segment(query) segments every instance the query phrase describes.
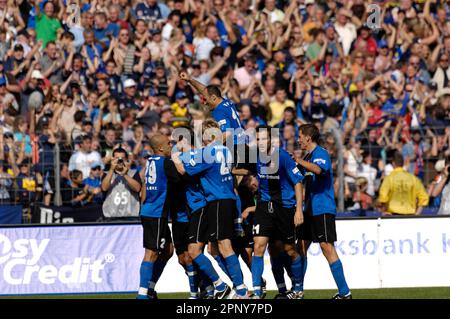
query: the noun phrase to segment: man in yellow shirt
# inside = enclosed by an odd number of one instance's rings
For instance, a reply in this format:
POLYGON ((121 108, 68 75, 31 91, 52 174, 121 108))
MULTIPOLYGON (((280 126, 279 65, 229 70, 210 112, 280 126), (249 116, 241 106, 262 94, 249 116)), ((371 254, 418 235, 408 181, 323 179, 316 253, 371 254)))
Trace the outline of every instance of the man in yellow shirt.
POLYGON ((429 197, 421 181, 415 176, 409 173, 403 169, 404 161, 402 154, 395 153, 393 163, 394 169, 384 180, 381 186, 378 199, 379 203, 383 205, 384 210, 387 214, 408 215, 420 215, 424 206, 427 206, 429 201, 429 197))
POLYGON ((176 94, 176 102, 171 105, 171 108, 174 113, 172 114, 176 117, 182 118, 186 118, 186 120, 176 121, 173 122, 173 127, 177 127, 190 124, 189 123, 188 115, 188 107, 189 100, 185 92, 181 91, 176 94))
POLYGON ((283 118, 283 114, 284 110, 288 107, 293 107, 295 110, 295 103, 291 100, 287 99, 287 94, 285 88, 279 86, 276 90, 275 100, 269 104, 269 107, 271 112, 271 116, 270 125, 272 126, 276 126, 283 118))

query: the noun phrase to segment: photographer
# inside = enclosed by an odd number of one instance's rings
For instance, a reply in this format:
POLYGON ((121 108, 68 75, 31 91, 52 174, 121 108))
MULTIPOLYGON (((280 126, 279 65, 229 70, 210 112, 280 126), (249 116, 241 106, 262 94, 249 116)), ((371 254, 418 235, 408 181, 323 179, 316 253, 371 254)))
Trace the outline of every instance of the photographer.
POLYGON ((111 162, 111 166, 108 172, 102 181, 101 186, 102 191, 106 192, 105 200, 103 204, 103 215, 108 218, 112 218, 135 217, 139 216, 140 205, 139 194, 141 187, 141 183, 138 170, 130 170, 130 163, 127 152, 120 145, 113 150, 113 158, 111 162))
POLYGON ((450 173, 450 160, 449 158, 443 163, 439 163, 446 165, 439 177, 439 179, 435 185, 431 194, 432 197, 441 197, 440 205, 437 215, 450 215, 450 177, 449 179, 450 173))

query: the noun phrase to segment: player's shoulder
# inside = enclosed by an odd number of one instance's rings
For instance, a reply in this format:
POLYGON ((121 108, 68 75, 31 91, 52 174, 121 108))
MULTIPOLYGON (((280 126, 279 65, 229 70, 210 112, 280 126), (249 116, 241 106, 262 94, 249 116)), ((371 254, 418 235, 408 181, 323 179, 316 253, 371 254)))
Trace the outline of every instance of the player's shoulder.
POLYGON ((278 152, 281 159, 282 158, 284 159, 288 157, 291 158, 289 153, 285 150, 282 148, 278 148, 278 152))
POLYGON ((311 162, 315 164, 322 165, 327 165, 331 164, 331 159, 327 150, 320 146, 317 146, 314 150, 311 157, 311 162))
POLYGON ((236 107, 234 102, 233 101, 229 99, 224 97, 220 104, 218 105, 222 107, 222 108, 226 108, 228 109, 232 107, 236 107))
POLYGON ((280 147, 278 152, 280 161, 280 162, 285 163, 291 162, 295 162, 290 153, 289 153, 285 150, 281 148, 280 147))
POLYGON ((321 146, 317 145, 313 152, 312 157, 315 158, 320 157, 329 159, 328 158, 330 157, 328 151, 324 148, 321 146))

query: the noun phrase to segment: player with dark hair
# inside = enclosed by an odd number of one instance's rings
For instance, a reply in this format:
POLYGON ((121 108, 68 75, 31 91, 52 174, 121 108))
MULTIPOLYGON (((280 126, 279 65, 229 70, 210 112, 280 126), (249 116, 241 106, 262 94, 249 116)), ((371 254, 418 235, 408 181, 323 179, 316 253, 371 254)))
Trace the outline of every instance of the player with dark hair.
POLYGON ((296 234, 296 227, 303 223, 303 188, 302 183, 303 177, 295 163, 287 152, 273 145, 270 126, 259 126, 257 130, 257 142, 258 148, 257 175, 259 183, 259 194, 254 219, 253 233, 254 237, 254 254, 252 262, 252 274, 255 299, 262 298, 261 282, 264 265, 264 252, 270 239, 281 239, 284 245, 284 249, 292 261, 291 268, 294 278, 293 290, 287 297, 291 299, 301 299, 302 295, 298 283, 301 275, 300 262, 300 257, 295 248, 296 234))
MULTIPOLYGON (((234 190, 233 177, 231 174, 231 156, 228 149, 222 145, 220 138, 222 134, 217 123, 213 119, 204 121, 202 125, 204 148, 198 151, 198 155, 194 157, 181 160, 178 153, 171 155, 180 174, 188 174, 192 176, 199 175, 201 185, 208 203, 206 211, 206 216, 208 230, 209 240, 218 250, 225 260, 225 265, 236 289, 236 294, 237 298, 247 298, 247 288, 243 282, 243 277, 238 259, 232 248, 231 242, 234 232, 234 220, 236 208, 236 196, 234 190)), ((206 273, 208 264, 203 259, 202 254, 193 260, 198 264, 201 269, 206 273)), ((217 291, 218 298, 223 298, 230 293, 231 289, 224 284, 219 286, 225 290, 217 291)), ((201 241, 206 241, 206 238, 202 238, 201 241)))
POLYGON ((212 116, 219 125, 220 130, 223 132, 222 141, 223 143, 227 142, 227 146, 232 146, 229 150, 233 152, 233 162, 238 169, 242 166, 238 164, 246 164, 248 167, 248 159, 249 151, 246 145, 246 137, 243 126, 240 120, 236 105, 230 100, 222 97, 219 87, 212 85, 205 86, 199 82, 193 79, 185 72, 180 72, 180 78, 186 81, 196 90, 201 94, 205 102, 211 110, 212 116))
POLYGON ((174 193, 173 189, 175 184, 181 182, 178 173, 173 163, 170 158, 171 150, 171 143, 168 137, 164 135, 155 135, 150 140, 150 145, 153 150, 154 154, 148 158, 146 166, 141 172, 142 187, 141 194, 142 205, 140 214, 144 232, 144 244, 145 252, 144 259, 140 268, 140 285, 138 293, 138 299, 142 299, 155 298, 154 287, 162 273, 167 262, 173 254, 173 247, 171 233, 168 224, 168 219, 171 207, 171 202, 175 201, 174 193), (152 289, 149 288, 152 281, 152 289))
POLYGON ((308 152, 304 159, 298 160, 298 165, 305 177, 305 222, 299 229, 298 235, 299 239, 298 245, 301 256, 301 262, 302 274, 301 287, 303 291, 303 281, 307 266, 307 250, 312 242, 318 242, 324 255, 328 262, 333 276, 339 291, 332 299, 351 299, 352 297, 350 290, 346 282, 342 264, 337 254, 334 243, 337 239, 335 221, 336 209, 333 185, 333 176, 330 156, 326 150, 318 145, 320 134, 318 128, 312 124, 305 124, 300 127, 299 142, 302 149, 308 152))

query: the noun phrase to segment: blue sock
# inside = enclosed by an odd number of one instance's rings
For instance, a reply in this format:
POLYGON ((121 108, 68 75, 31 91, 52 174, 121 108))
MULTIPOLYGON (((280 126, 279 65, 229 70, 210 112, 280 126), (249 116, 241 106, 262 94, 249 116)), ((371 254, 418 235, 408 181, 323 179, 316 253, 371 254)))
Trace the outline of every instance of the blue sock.
MULTIPOLYGON (((280 254, 279 255, 274 257, 270 257, 272 271, 279 293, 283 293, 287 291, 284 276, 284 258, 285 257, 280 254)), ((253 267, 253 262, 252 265, 253 267)), ((253 274, 253 269, 252 272, 253 274)))
POLYGON ((214 256, 214 258, 223 272, 231 279, 231 276, 228 269, 227 268, 225 259, 220 255, 216 255, 218 256, 214 256))
POLYGON ((291 280, 292 287, 290 288, 292 289, 294 285, 295 280, 293 275, 291 266, 292 262, 291 258, 286 252, 282 252, 282 256, 284 267, 285 270, 291 280))
POLYGON ((210 279, 214 284, 217 290, 222 291, 227 287, 225 285, 219 277, 213 266, 211 262, 204 254, 200 254, 193 260, 198 266, 205 275, 210 278, 210 279))
POLYGON ((199 280, 199 286, 202 291, 206 291, 208 296, 213 296, 214 294, 214 287, 213 283, 209 277, 194 263, 195 268, 197 271, 198 276, 197 277, 199 280))
POLYGON ((307 258, 306 256, 304 257, 300 257, 301 259, 301 272, 299 284, 300 286, 300 290, 303 291, 304 280, 306 272, 307 266, 307 258))
POLYGON ((191 296, 197 296, 198 294, 198 286, 197 273, 193 264, 189 264, 191 265, 186 265, 186 271, 189 279, 190 289, 191 296))
POLYGON ((293 291, 297 292, 301 291, 300 280, 301 282, 301 274, 303 267, 301 263, 301 257, 299 256, 293 260, 291 264, 291 268, 293 275, 294 279, 293 284, 293 291))
POLYGON ((143 261, 141 264, 140 269, 140 282, 138 294, 138 299, 148 299, 147 294, 150 281, 153 271, 153 267, 154 263, 150 262, 143 261))
POLYGON ((154 291, 155 289, 155 287, 158 281, 161 276, 166 264, 167 264, 167 261, 159 259, 158 258, 154 264, 152 276, 150 281, 149 288, 150 291, 154 291))
POLYGON ((251 270, 252 274, 253 284, 254 294, 257 296, 262 296, 262 286, 261 288, 262 280, 262 276, 264 268, 264 257, 260 256, 253 256, 252 261, 251 270))
POLYGON ((240 267, 239 261, 236 255, 234 254, 226 258, 225 259, 226 265, 228 269, 231 279, 236 289, 237 294, 241 296, 243 296, 247 293, 247 289, 245 285, 243 283, 243 276, 240 267))
POLYGON ((339 294, 343 296, 348 294, 350 291, 349 287, 347 285, 345 278, 342 264, 340 260, 338 258, 338 260, 331 264, 330 263, 330 268, 333 276, 338 288, 339 292, 339 294))

